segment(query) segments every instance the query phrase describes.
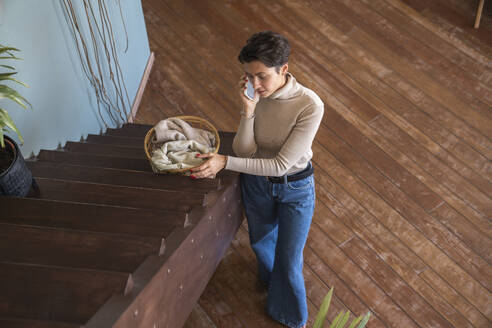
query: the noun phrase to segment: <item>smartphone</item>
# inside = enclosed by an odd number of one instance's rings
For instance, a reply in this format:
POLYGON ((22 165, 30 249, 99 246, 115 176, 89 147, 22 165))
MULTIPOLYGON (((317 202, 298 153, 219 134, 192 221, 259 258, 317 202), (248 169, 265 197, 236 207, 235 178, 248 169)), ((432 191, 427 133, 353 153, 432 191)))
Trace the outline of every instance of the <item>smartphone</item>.
POLYGON ((249 78, 246 85, 246 89, 244 91, 245 96, 250 99, 253 100, 255 95, 255 91, 253 85, 250 81, 249 78))

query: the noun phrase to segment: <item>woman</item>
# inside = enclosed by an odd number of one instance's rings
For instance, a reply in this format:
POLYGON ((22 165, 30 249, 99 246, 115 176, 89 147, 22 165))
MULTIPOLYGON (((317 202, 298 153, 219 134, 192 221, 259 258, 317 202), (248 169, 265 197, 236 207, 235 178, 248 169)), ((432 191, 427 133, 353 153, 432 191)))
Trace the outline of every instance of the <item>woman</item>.
POLYGON ((233 149, 237 157, 214 154, 205 154, 200 157, 209 159, 194 170, 192 178, 212 177, 223 168, 240 172, 242 196, 249 228, 250 241, 257 258, 259 280, 268 288, 267 311, 271 317, 290 327, 304 327, 308 317, 304 281, 302 272, 304 247, 313 215, 315 200, 315 192, 312 166, 310 162, 312 155, 311 146, 323 115, 323 103, 313 91, 304 87, 288 72, 289 42, 284 36, 268 31, 254 34, 240 52, 238 59, 242 63, 245 73, 238 85, 239 93, 242 103, 241 120, 233 144, 233 149), (244 95, 247 79, 252 82, 255 90, 255 96, 252 101, 244 95))

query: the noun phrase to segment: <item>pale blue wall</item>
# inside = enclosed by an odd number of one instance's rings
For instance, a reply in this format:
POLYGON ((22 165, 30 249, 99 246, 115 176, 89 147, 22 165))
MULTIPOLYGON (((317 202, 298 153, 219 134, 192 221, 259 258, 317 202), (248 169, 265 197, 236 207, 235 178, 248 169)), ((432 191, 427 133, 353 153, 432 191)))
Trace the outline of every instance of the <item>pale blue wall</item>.
MULTIPOLYGON (((38 153, 40 149, 55 149, 60 142, 63 146, 67 140, 76 141, 90 133, 98 133, 106 128, 96 113, 97 109, 94 93, 83 73, 73 40, 70 35, 60 0, 0 0, 0 44, 16 47, 22 51, 16 55, 22 57, 23 61, 10 61, 18 70, 17 78, 30 85, 29 89, 19 86, 14 86, 33 106, 33 111, 27 111, 10 101, 4 99, 0 100, 2 108, 6 108, 24 137, 24 144, 21 148, 24 158, 38 153)), ((127 27, 129 42, 128 52, 124 53, 126 43, 116 0, 105 0, 111 10, 110 16, 116 36, 118 55, 128 91, 131 106, 134 99, 150 53, 144 19, 140 0, 121 0, 123 15, 127 27)), ((82 9, 81 0, 73 0, 75 7, 82 9)), ((97 1, 91 0, 96 7, 97 1)))

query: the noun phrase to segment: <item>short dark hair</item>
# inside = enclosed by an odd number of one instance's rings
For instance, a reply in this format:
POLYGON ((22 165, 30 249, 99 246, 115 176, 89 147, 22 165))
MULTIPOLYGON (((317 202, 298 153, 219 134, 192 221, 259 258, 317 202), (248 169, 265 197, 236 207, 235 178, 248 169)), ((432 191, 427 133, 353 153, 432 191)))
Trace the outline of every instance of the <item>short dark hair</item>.
POLYGON ((277 73, 281 66, 288 62, 290 51, 290 44, 287 38, 280 34, 270 31, 263 31, 252 35, 247 41, 246 44, 242 49, 237 59, 242 63, 248 63, 257 60, 261 61, 266 67, 276 67, 277 73))

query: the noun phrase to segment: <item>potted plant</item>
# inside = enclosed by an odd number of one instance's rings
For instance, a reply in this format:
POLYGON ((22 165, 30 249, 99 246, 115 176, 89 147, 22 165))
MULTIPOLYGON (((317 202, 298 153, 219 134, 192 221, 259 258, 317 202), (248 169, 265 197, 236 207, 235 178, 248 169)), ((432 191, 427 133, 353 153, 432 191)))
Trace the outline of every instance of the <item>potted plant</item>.
MULTIPOLYGON (((7 195, 23 197, 27 195, 34 181, 31 173, 26 164, 18 146, 14 140, 5 135, 9 130, 15 132, 18 136, 21 142, 23 142, 22 136, 6 110, 0 107, 0 195, 7 195)), ((0 63, 0 66, 8 71, 0 73, 0 99, 7 98, 27 109, 27 105, 31 106, 29 102, 16 91, 3 83, 9 81, 28 87, 25 83, 19 81, 12 76, 17 74, 14 67, 0 63)), ((13 51, 20 51, 15 48, 0 45, 0 59, 20 59, 13 55, 13 51)))

